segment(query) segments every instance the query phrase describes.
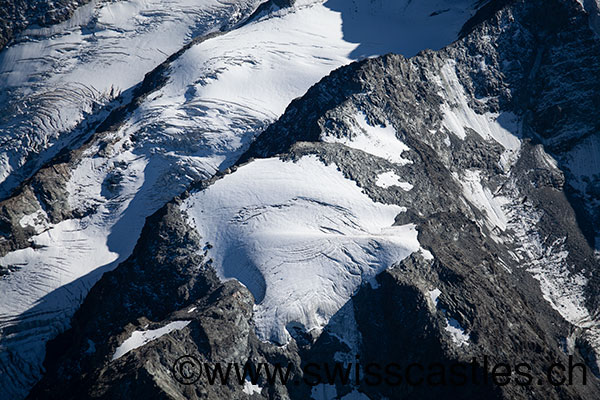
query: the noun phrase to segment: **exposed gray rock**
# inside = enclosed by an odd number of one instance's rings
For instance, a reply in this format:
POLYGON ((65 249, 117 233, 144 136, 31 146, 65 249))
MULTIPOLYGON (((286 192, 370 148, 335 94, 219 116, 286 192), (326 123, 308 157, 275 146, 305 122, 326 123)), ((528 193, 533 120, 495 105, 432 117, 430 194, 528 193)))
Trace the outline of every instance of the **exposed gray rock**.
MULTIPOLYGON (((560 399, 597 398, 600 394, 597 365, 599 345, 594 317, 598 312, 598 261, 593 240, 599 229, 597 209, 587 206, 598 182, 590 179, 582 189, 580 176, 569 168, 574 149, 599 134, 597 122, 600 48, 586 16, 577 1, 491 1, 465 26, 462 39, 439 52, 426 51, 410 60, 395 54, 367 60, 336 70, 289 106, 282 118, 264 132, 228 175, 257 158, 278 156, 291 162, 309 154, 336 166, 374 201, 407 207, 396 219, 396 224, 416 223, 421 245, 433 255, 433 260, 416 253, 378 276, 376 288, 366 285, 332 318, 321 334, 304 331, 301 326, 287 326, 293 338, 285 348, 258 341, 253 331, 251 294, 235 282, 219 282, 205 254, 207 244, 187 225, 175 199, 148 220, 133 256, 97 283, 72 321, 73 328, 50 343, 46 362, 47 374, 31 393, 30 398, 66 397, 127 398, 140 395, 159 398, 245 398, 240 386, 180 385, 168 368, 182 355, 194 354, 203 362, 262 360, 293 365, 293 380, 286 386, 260 384, 262 398, 309 398, 311 387, 292 383, 302 377, 300 367, 311 362, 326 362, 360 353, 362 367, 372 362, 467 364, 474 358, 489 357, 490 364, 527 362, 537 374, 555 362, 586 362, 588 367, 587 385, 555 386, 534 381, 532 385, 470 385, 461 388, 430 385, 419 387, 362 384, 355 387, 336 385, 339 398, 356 389, 371 398, 437 398, 450 392, 453 398, 537 398, 560 399), (447 127, 446 111, 460 95, 475 113, 512 113, 518 122, 505 128, 521 138, 519 151, 508 156, 504 147, 470 126, 462 139, 447 127), (409 149, 401 155, 412 163, 401 165, 338 143, 324 143, 324 138, 345 138, 357 130, 354 116, 360 111, 372 126, 391 125, 409 149), (191 320, 191 324, 112 361, 113 352, 135 330, 165 326, 175 320, 191 320), (478 176, 477 183, 495 198, 503 198, 506 227, 494 222, 489 210, 468 193, 467 171, 478 176), (376 186, 378 174, 391 170, 414 185, 411 191, 376 186), (578 321, 561 302, 579 294, 590 321, 578 321), (446 329, 452 320, 468 335, 468 344, 457 342, 446 329), (440 86, 452 71, 461 90, 440 86), (339 338, 347 333, 359 339, 355 348, 339 338), (90 339, 96 351, 88 355, 90 339)), ((204 190, 223 175, 197 184, 190 191, 204 190)))
POLYGON ((60 0, 56 1, 45 0, 39 1, 17 0, 4 0, 0 5, 0 50, 15 37, 15 35, 30 25, 49 26, 63 21, 71 17, 75 9, 80 6, 89 2, 89 0, 60 0))

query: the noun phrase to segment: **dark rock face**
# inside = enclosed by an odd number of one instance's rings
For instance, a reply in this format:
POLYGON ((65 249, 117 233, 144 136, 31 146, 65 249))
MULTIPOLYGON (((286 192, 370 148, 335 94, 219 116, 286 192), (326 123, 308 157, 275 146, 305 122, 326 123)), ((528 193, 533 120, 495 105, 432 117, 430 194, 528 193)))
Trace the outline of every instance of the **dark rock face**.
POLYGON ((6 0, 0 3, 0 50, 13 39, 16 34, 31 25, 47 26, 62 22, 70 18, 76 8, 89 2, 89 0, 66 0, 50 1, 6 0))
MULTIPOLYGON (((199 237, 189 230, 175 202, 167 205, 150 218, 132 257, 117 269, 105 275, 73 318, 71 329, 60 336, 48 346, 47 370, 46 380, 31 391, 29 398, 133 398, 141 395, 150 398, 247 398, 242 385, 186 386, 174 380, 172 368, 178 358, 187 355, 195 355, 200 362, 244 362, 248 360, 275 362, 292 358, 283 356, 287 352, 257 341, 251 324, 253 297, 243 286, 233 281, 221 283, 203 255, 203 245, 199 237), (143 352, 131 352, 113 361, 114 347, 136 330, 149 329, 176 320, 191 320, 189 326, 152 342, 152 347, 145 346, 143 352), (96 371, 95 366, 107 363, 107 367, 96 371), (134 314, 140 318, 131 319, 134 314)), ((275 387, 270 389, 274 395, 283 389, 275 387)))
MULTIPOLYGON (((240 160, 238 167, 257 158, 278 156, 292 162, 310 154, 337 167, 348 178, 356 182, 373 201, 407 207, 396 219, 397 225, 415 223, 419 242, 434 258, 415 253, 378 276, 376 288, 365 284, 319 334, 288 326, 293 339, 284 348, 258 341, 253 329, 252 295, 237 282, 220 282, 206 257, 208 245, 185 221, 176 198, 149 219, 132 257, 97 282, 72 321, 72 329, 52 341, 48 348, 45 377, 30 394, 30 398, 135 398, 249 398, 242 385, 181 385, 170 368, 183 355, 195 355, 200 362, 267 362, 293 365, 288 385, 260 383, 255 398, 309 398, 312 388, 293 384, 307 364, 361 355, 360 364, 396 362, 469 366, 470 361, 487 356, 490 364, 527 362, 535 372, 533 384, 444 386, 370 385, 364 381, 352 387, 335 384, 339 398, 356 390, 373 399, 436 398, 450 393, 453 398, 523 398, 574 399, 599 397, 597 333, 592 325, 580 324, 560 304, 560 294, 570 295, 571 276, 586 282, 575 288, 590 316, 598 314, 598 261, 592 239, 598 235, 598 211, 590 206, 598 180, 584 181, 572 167, 576 149, 598 136, 597 115, 600 66, 598 41, 576 1, 492 1, 466 26, 461 40, 438 52, 424 52, 410 60, 396 54, 370 59, 336 70, 289 106, 282 118, 263 133, 240 160), (361 111, 371 126, 391 125, 410 150, 401 155, 412 162, 400 165, 328 139, 347 137, 355 128, 352 116, 361 111), (473 109, 478 115, 511 113, 518 122, 505 127, 522 140, 518 152, 508 154, 502 145, 470 126, 462 139, 448 129, 448 107, 465 100, 459 107, 473 109), (587 385, 537 385, 539 374, 557 361, 568 366, 570 361, 587 364, 587 385), (185 328, 173 331, 112 361, 113 353, 135 330, 156 329, 181 320, 191 321, 185 328), (489 210, 466 192, 473 177, 493 198, 503 198, 506 223, 494 223, 489 210), (377 186, 377 176, 390 170, 414 184, 411 191, 377 186), (468 333, 468 344, 460 344, 448 332, 452 322, 468 333), (342 330, 353 331, 359 342, 354 348, 339 337, 342 330)), ((488 371, 480 364, 474 371, 480 380, 488 371)), ((189 190, 204 190, 221 176, 189 190)), ((583 378, 578 368, 575 380, 583 378)))

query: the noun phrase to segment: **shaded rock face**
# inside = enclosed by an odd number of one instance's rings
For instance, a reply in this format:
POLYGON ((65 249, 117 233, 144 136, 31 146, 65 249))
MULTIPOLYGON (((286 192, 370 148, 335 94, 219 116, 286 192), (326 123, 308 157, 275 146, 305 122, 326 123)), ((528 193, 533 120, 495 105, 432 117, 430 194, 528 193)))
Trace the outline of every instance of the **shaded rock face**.
POLYGON ((73 13, 76 8, 89 2, 89 0, 32 1, 24 0, 5 0, 0 5, 0 50, 10 42, 20 31, 31 25, 47 26, 67 20, 73 13))
MULTIPOLYGON (((131 258, 117 269, 105 275, 73 318, 71 329, 60 336, 48 346, 47 369, 47 381, 35 387, 30 394, 29 398, 130 398, 141 396, 152 398, 247 398, 242 385, 186 386, 174 379, 172 367, 179 358, 186 355, 194 355, 201 362, 244 362, 248 360, 276 362, 294 358, 284 353, 294 354, 292 350, 282 350, 257 341, 251 324, 253 297, 245 288, 235 281, 221 283, 203 255, 206 250, 199 237, 187 227, 175 203, 171 203, 151 217, 131 258), (113 360, 116 345, 127 338, 134 331, 159 327, 167 321, 191 320, 187 327, 155 340, 140 353, 133 351, 113 360), (98 371, 95 367, 106 363, 107 367, 98 371), (67 391, 58 388, 69 381, 67 391), (132 314, 140 317, 131 320, 132 314)), ((284 389, 275 387, 270 389, 275 396, 284 389)))
MULTIPOLYGON (((334 385, 338 399, 357 390, 369 398, 437 398, 449 392, 456 398, 541 398, 558 399, 597 398, 600 394, 597 357, 600 337, 593 324, 598 311, 598 260, 595 242, 599 226, 593 200, 599 172, 591 162, 583 175, 574 162, 582 148, 598 140, 596 113, 600 68, 598 42, 578 2, 557 1, 492 1, 465 27, 464 38, 440 52, 425 52, 411 59, 390 55, 356 63, 333 72, 290 105, 285 114, 259 137, 235 167, 212 180, 198 183, 190 192, 202 191, 258 158, 278 157, 291 163, 310 155, 336 167, 374 201, 407 208, 396 219, 396 225, 415 223, 422 249, 376 277, 378 282, 363 286, 318 332, 291 325, 287 328, 293 339, 284 347, 258 341, 253 329, 253 295, 235 281, 220 282, 212 266, 208 244, 189 226, 180 206, 188 193, 168 204, 148 220, 133 255, 95 285, 72 321, 72 328, 48 345, 45 376, 30 394, 30 398, 130 398, 138 395, 154 398, 249 398, 242 385, 181 385, 171 368, 182 355, 193 355, 203 362, 259 362, 292 364, 292 383, 271 385, 261 380, 253 396, 263 398, 309 398, 315 389, 293 384, 307 364, 357 359, 365 369, 369 363, 432 363, 468 365, 487 356, 490 364, 524 362, 541 372, 557 361, 567 366, 570 359, 588 365, 587 385, 469 385, 465 387, 421 386, 378 384, 334 385), (400 155, 410 162, 396 163, 352 145, 358 131, 357 114, 371 126, 391 126, 408 149, 400 155), (136 331, 157 329, 175 321, 191 321, 187 325, 112 360, 116 350, 136 331), (410 190, 376 184, 382 173, 391 171, 412 185, 410 190)), ((481 379, 486 373, 481 366, 474 373, 481 379)))

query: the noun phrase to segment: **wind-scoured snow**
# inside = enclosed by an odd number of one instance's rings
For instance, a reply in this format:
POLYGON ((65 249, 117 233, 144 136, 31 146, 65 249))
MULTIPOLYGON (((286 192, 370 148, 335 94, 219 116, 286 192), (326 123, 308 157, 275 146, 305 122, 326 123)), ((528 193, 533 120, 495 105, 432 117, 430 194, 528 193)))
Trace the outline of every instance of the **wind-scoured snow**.
POLYGON ((493 194, 489 188, 482 183, 481 171, 468 169, 463 171, 460 175, 452 173, 456 180, 462 185, 465 198, 473 205, 479 209, 485 216, 486 225, 492 230, 496 228, 505 231, 508 222, 506 214, 503 208, 510 200, 505 197, 493 194))
POLYGON ((189 221, 212 248, 208 251, 214 266, 223 278, 236 278, 252 292, 256 300, 255 317, 256 330, 261 339, 283 344, 289 340, 288 326, 300 326, 307 331, 323 328, 329 320, 350 298, 363 283, 419 249, 415 225, 393 226, 395 217, 405 210, 400 206, 375 203, 352 181, 345 178, 335 165, 326 166, 314 156, 307 156, 294 163, 273 159, 257 160, 224 177, 205 190, 193 194, 181 207, 189 216, 189 221))
MULTIPOLYGON (((596 316, 587 308, 585 291, 588 283, 583 271, 574 273, 568 263, 568 252, 565 248, 566 237, 560 238, 548 243, 535 228, 542 217, 542 212, 532 210, 529 203, 514 202, 508 213, 509 221, 508 227, 513 233, 517 250, 512 256, 517 260, 522 262, 525 269, 530 272, 535 279, 539 281, 543 297, 566 321, 583 330, 583 334, 579 333, 588 340, 593 348, 597 351, 600 347, 600 328, 596 316)), ((540 147, 538 156, 547 158, 550 163, 552 158, 540 147)))
MULTIPOLYGON (((506 173, 516 160, 521 149, 520 128, 519 118, 514 114, 505 112, 500 114, 488 112, 482 114, 475 112, 468 102, 465 90, 456 73, 455 60, 448 60, 441 68, 440 75, 431 78, 440 87, 439 94, 445 100, 441 106, 444 118, 442 124, 446 130, 463 141, 471 131, 485 140, 497 142, 505 149, 500 158, 500 165, 506 173)), ((508 198, 494 194, 482 179, 481 171, 474 169, 468 169, 452 175, 463 188, 463 194, 466 200, 482 212, 485 217, 485 223, 491 231, 505 231, 508 222, 504 206, 509 202, 508 198)), ((496 235, 493 240, 500 240, 496 235)))
POLYGON ((157 329, 144 331, 134 331, 131 336, 118 346, 113 355, 112 360, 118 359, 133 350, 138 348, 171 332, 176 330, 180 330, 186 327, 191 321, 174 321, 163 327, 157 329))

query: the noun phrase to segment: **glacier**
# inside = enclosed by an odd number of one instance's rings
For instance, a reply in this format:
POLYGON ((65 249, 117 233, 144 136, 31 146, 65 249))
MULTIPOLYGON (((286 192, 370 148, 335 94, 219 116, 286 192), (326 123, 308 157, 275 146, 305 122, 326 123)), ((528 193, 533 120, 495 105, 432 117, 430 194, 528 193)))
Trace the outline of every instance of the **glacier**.
MULTIPOLYGON (((29 28, 0 53, 1 116, 0 135, 3 139, 0 157, 0 188, 4 196, 62 150, 78 147, 86 140, 90 143, 72 173, 67 186, 70 206, 86 216, 51 224, 41 212, 22 221, 36 226, 31 248, 14 251, 0 258, 0 264, 21 267, 0 281, 0 293, 7 300, 0 305, 2 386, 9 392, 20 398, 41 374, 45 342, 68 327, 70 318, 91 286, 105 273, 131 254, 146 218, 197 179, 205 179, 232 165, 258 134, 285 111, 288 104, 331 71, 355 60, 390 52, 411 56, 426 48, 437 49, 455 40, 462 25, 473 13, 475 1, 380 2, 297 1, 293 7, 276 10, 249 23, 240 24, 258 5, 257 1, 176 0, 167 7, 161 1, 137 0, 121 2, 95 1, 79 9, 70 20, 49 28, 29 28), (186 45, 190 45, 167 66, 165 83, 143 99, 118 129, 105 133, 102 139, 93 135, 94 128, 115 108, 132 101, 132 89, 152 70, 186 45), (223 29, 223 33, 193 45, 193 38, 223 29), (397 24, 397 17, 412 23, 397 24)), ((293 313, 273 326, 271 308, 264 304, 263 337, 285 342, 287 333, 281 327, 289 320, 299 318, 310 328, 317 328, 356 287, 354 280, 323 310, 293 313)), ((418 250, 418 244, 411 239, 407 249, 418 250)), ((390 259, 406 255, 389 251, 390 259)), ((360 244, 346 244, 362 253, 360 244)))
POLYGON ((181 207, 210 249, 208 253, 213 265, 224 279, 235 278, 246 286, 255 297, 255 324, 259 338, 284 345, 289 339, 288 326, 301 328, 306 331, 321 330, 362 284, 370 281, 381 271, 392 266, 420 248, 415 225, 394 226, 395 217, 406 209, 400 206, 375 203, 352 181, 344 177, 335 164, 327 166, 313 156, 306 156, 295 162, 272 159, 257 160, 241 167, 204 190, 193 194, 181 207))

